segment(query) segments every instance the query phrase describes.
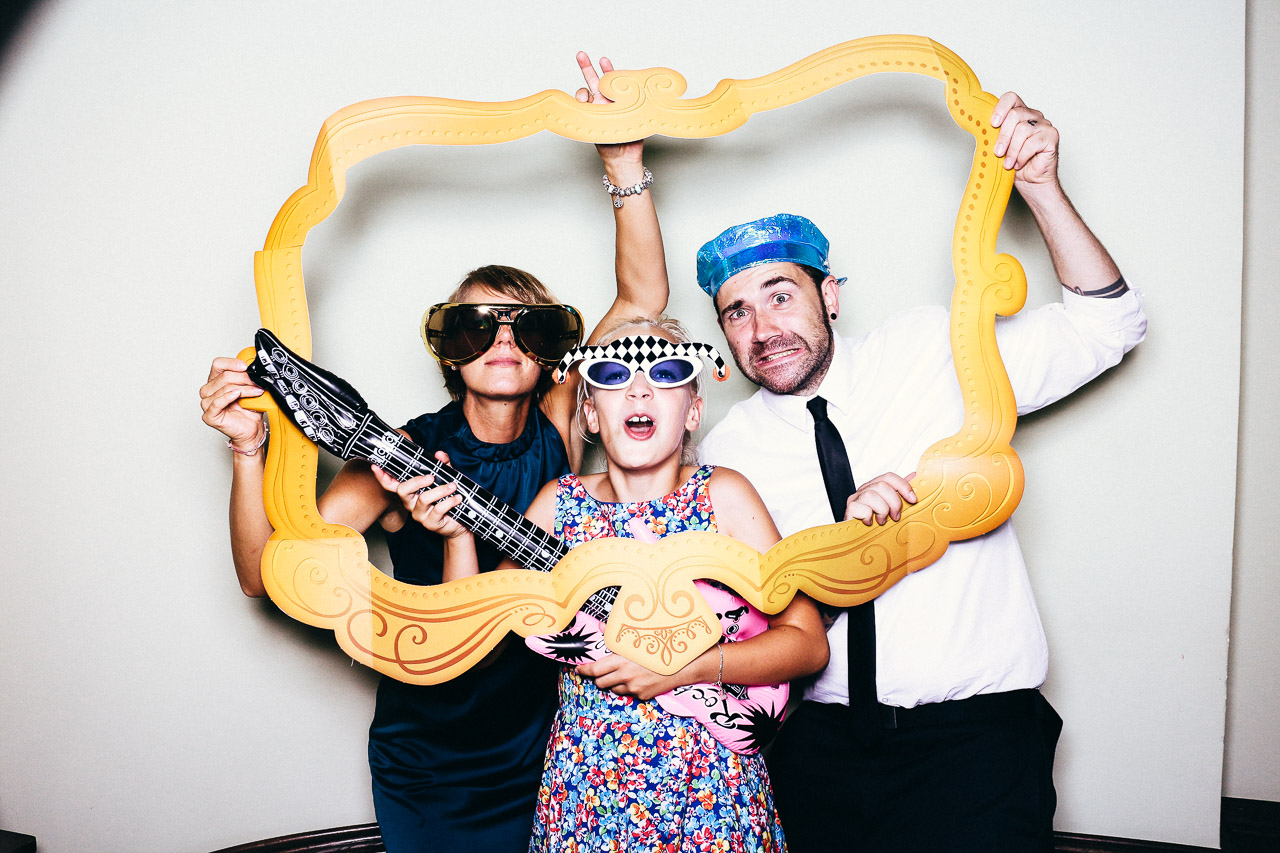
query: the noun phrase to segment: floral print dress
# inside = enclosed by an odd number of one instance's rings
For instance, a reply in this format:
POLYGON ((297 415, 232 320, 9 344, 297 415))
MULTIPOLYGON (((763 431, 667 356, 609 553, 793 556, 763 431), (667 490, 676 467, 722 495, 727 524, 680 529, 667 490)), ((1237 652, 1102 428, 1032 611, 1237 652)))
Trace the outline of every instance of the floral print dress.
MULTIPOLYGON (((736 754, 718 742, 699 721, 669 714, 655 702, 615 695, 578 676, 573 667, 563 667, 559 680, 560 704, 552 730, 537 805, 531 851, 610 851, 689 853, 693 851, 785 851, 785 845, 762 756, 736 754)), ((556 500, 555 533, 570 546, 605 536, 631 537, 629 521, 637 517, 659 537, 692 530, 717 531, 707 484, 714 467, 704 465, 673 493, 654 500, 630 503, 596 502, 573 473, 559 479, 556 500)))

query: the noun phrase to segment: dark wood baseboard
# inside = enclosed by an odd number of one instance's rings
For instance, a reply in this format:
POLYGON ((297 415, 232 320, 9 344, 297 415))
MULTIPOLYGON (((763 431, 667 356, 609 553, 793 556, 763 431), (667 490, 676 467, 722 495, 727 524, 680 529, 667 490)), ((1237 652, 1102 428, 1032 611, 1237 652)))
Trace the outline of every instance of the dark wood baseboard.
POLYGON ((1064 833, 1055 833, 1055 853, 1201 853, 1217 849, 1122 838, 1064 833))
POLYGON ((359 825, 322 830, 258 841, 223 849, 214 853, 386 853, 377 823, 359 825))
POLYGON ((0 830, 0 853, 36 853, 36 839, 32 836, 4 830, 0 830))
MULTIPOLYGON (((366 824, 287 836, 250 843, 217 851, 214 853, 381 853, 385 850, 376 824, 366 824)), ((1063 833, 1055 833, 1055 853, 1176 853, 1199 853, 1209 848, 1203 848, 1126 839, 1063 833)))
MULTIPOLYGON (((1222 802, 1222 852, 1227 853, 1269 853, 1280 849, 1280 803, 1224 798, 1222 802)), ((298 834, 249 843, 220 850, 214 853, 381 853, 385 851, 377 825, 371 823, 298 834)), ((1208 848, 1121 838, 1055 832, 1055 853, 1203 853, 1214 848, 1208 848)))
POLYGON ((1225 853, 1272 853, 1280 849, 1280 803, 1276 802, 1230 798, 1223 798, 1221 815, 1222 837, 1222 848, 1225 853))

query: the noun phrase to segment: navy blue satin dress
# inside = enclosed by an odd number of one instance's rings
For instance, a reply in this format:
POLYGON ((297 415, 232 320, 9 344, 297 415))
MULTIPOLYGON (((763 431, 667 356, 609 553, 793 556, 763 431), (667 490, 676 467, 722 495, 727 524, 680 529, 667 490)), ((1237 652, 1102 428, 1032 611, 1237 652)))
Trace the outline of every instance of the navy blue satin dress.
MULTIPOLYGON (((531 652, 518 637, 510 639, 498 660, 437 686, 413 686, 384 677, 379 685, 369 747, 375 809, 387 851, 391 853, 456 850, 527 851, 550 726, 557 704, 557 664, 531 652)), ((447 451, 454 466, 514 508, 524 512, 541 486, 569 471, 565 448, 557 430, 535 406, 521 435, 510 444, 488 444, 475 437, 456 402, 438 412, 417 417, 404 428, 422 447, 447 451)), ((417 584, 436 584, 442 581, 442 539, 410 520, 399 532, 386 534, 396 579, 417 584)), ((503 556, 478 539, 480 571, 492 570, 503 556)))

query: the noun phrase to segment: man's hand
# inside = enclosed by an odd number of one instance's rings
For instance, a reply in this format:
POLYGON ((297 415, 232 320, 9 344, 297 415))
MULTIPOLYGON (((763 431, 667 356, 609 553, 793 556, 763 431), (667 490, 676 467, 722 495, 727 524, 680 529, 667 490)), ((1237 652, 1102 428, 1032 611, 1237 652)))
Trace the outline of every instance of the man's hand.
POLYGON ((1007 92, 999 100, 992 114, 991 125, 1000 129, 993 151, 996 156, 1002 156, 1004 169, 1015 169, 1015 187, 1022 191, 1030 186, 1057 185, 1059 132, 1040 111, 1029 108, 1015 92, 1007 92))
POLYGON ((1029 108, 1015 92, 1008 92, 1000 98, 992 114, 991 125, 1000 129, 993 151, 1004 158, 1004 168, 1016 170, 1014 185, 1028 206, 1044 239, 1060 282, 1071 291, 1088 296, 1117 295, 1127 289, 1113 259, 1075 210, 1058 180, 1059 133, 1040 111, 1029 108))
POLYGON ((915 476, 914 472, 905 478, 889 471, 865 483, 848 499, 844 520, 858 520, 870 527, 873 522, 883 525, 888 519, 899 520, 904 503, 914 504, 917 498, 909 483, 915 476))

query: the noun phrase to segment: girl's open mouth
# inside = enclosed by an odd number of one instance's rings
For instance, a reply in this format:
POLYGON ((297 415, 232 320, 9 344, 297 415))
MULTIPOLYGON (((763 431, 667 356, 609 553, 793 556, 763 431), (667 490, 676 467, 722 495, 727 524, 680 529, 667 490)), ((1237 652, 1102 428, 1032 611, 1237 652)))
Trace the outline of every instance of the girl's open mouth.
POLYGON ((632 416, 626 420, 625 425, 626 432, 629 436, 638 440, 646 440, 652 435, 655 429, 655 425, 652 419, 646 415, 638 414, 632 416))

